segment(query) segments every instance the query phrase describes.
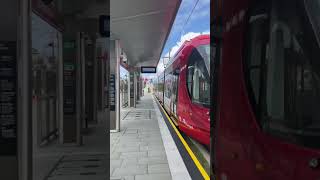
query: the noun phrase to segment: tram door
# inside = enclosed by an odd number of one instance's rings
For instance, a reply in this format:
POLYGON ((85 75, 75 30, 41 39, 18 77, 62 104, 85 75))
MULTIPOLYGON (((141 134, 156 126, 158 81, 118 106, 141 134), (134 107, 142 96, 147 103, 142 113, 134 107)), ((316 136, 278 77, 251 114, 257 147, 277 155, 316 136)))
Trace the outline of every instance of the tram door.
POLYGON ((173 71, 172 80, 172 95, 171 99, 172 97, 171 103, 172 101, 172 110, 171 110, 174 115, 177 116, 177 106, 178 102, 177 104, 178 98, 178 87, 179 73, 179 69, 177 69, 173 71))

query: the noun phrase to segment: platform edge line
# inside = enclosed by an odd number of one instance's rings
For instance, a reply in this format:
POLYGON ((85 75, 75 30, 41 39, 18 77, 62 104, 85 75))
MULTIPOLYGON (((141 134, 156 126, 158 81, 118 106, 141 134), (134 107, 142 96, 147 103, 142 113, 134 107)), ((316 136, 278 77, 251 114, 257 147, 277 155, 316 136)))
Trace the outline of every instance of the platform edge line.
POLYGON ((182 143, 190 156, 199 170, 201 174, 205 180, 210 180, 210 178, 206 171, 205 171, 203 167, 197 158, 194 154, 191 149, 182 136, 176 127, 173 123, 171 119, 168 115, 166 111, 164 109, 159 103, 157 99, 157 102, 160 106, 162 110, 166 116, 179 138, 182 143))

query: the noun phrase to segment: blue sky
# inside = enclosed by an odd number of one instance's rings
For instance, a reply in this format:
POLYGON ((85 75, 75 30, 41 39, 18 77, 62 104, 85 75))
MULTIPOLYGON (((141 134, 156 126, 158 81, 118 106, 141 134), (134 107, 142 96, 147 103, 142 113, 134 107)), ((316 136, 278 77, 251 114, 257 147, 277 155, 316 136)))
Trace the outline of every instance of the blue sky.
MULTIPOLYGON (((210 0, 200 0, 197 4, 197 0, 182 0, 181 4, 176 17, 169 36, 166 43, 160 58, 157 70, 158 74, 164 70, 163 57, 168 57, 170 48, 172 57, 175 53, 183 43, 185 41, 197 36, 201 34, 210 34, 210 0), (192 14, 191 13, 195 5, 195 8, 192 14), (187 20, 190 14, 191 15, 188 21, 187 20)), ((156 75, 143 75, 151 78, 156 75)), ((169 60, 165 59, 165 62, 169 60)))
MULTIPOLYGON (((163 57, 168 57, 169 51, 171 48, 171 55, 172 57, 175 53, 183 43, 183 42, 201 34, 210 34, 210 0, 201 0, 196 4, 197 0, 182 0, 182 1, 173 25, 171 31, 161 55, 157 69, 158 74, 164 70, 163 57), (191 13, 194 6, 196 6, 192 14, 191 13), (187 22, 187 20, 190 14, 192 15, 187 22)), ((152 78, 156 75, 142 75, 145 77, 152 78)), ((167 59, 164 61, 168 61, 167 59)))
POLYGON ((176 45, 182 40, 184 35, 185 37, 189 32, 198 33, 202 33, 206 32, 207 35, 210 31, 210 0, 201 0, 196 4, 197 0, 182 0, 181 4, 179 9, 175 20, 169 36, 164 49, 162 53, 162 57, 168 53, 170 48, 174 47, 176 45), (196 6, 192 14, 191 13, 192 10, 195 5, 197 5, 196 6), (187 20, 190 15, 189 21, 187 21, 187 20))

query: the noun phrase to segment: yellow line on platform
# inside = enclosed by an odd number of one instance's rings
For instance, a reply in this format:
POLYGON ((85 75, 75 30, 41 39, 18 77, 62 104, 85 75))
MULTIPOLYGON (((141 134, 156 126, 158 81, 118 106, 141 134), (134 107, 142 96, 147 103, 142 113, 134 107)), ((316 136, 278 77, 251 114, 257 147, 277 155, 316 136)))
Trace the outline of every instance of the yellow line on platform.
POLYGON ((173 122, 164 109, 158 101, 156 98, 157 103, 160 105, 160 106, 162 110, 166 116, 176 133, 182 143, 190 156, 199 170, 201 174, 205 180, 210 180, 210 178, 209 176, 197 158, 194 154, 189 146, 182 136, 179 131, 176 127, 173 122))

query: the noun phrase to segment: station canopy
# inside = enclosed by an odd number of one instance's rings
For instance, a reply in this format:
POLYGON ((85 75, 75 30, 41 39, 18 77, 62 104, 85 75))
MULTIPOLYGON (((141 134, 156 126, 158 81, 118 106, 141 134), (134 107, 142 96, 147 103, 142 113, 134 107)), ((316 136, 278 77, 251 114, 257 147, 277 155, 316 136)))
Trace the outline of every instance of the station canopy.
POLYGON ((129 65, 137 67, 144 66, 157 66, 160 56, 170 32, 175 18, 181 2, 181 0, 110 0, 110 13, 111 39, 118 39, 127 57, 129 65))

